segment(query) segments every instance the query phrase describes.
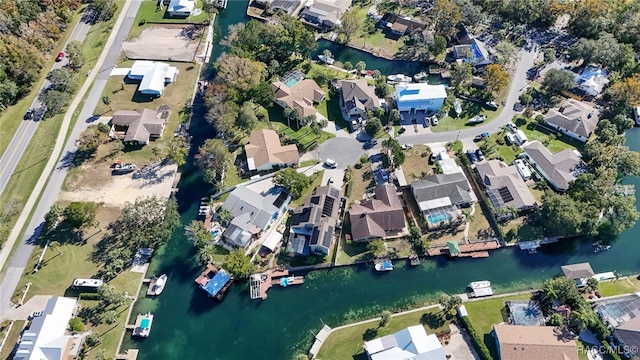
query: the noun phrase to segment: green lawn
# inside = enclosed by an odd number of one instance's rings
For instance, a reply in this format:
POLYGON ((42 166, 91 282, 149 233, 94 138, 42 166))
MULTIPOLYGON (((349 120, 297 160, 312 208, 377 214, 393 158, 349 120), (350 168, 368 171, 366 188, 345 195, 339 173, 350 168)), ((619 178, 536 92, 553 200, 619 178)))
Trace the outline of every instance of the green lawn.
POLYGON ((298 199, 291 201, 290 206, 293 207, 303 205, 306 200, 312 193, 316 187, 321 186, 322 179, 324 171, 325 170, 321 170, 316 172, 312 174, 305 174, 312 180, 310 185, 301 195, 298 199))
POLYGON ((504 302, 510 300, 527 300, 531 298, 531 294, 516 295, 469 302, 465 303, 469 318, 478 335, 484 334, 484 341, 493 356, 494 359, 498 359, 495 341, 491 334, 494 325, 506 321, 506 310, 504 302))
POLYGON ((333 332, 324 342, 317 356, 318 359, 329 360, 360 359, 368 359, 363 349, 364 342, 396 332, 410 326, 421 324, 424 326, 428 334, 438 334, 447 332, 449 328, 449 322, 445 319, 441 310, 435 308, 422 311, 417 311, 392 317, 389 323, 386 327, 379 327, 379 320, 373 320, 370 322, 354 326, 347 327, 333 332))
MULTIPOLYGON (((22 320, 18 320, 13 323, 11 330, 7 338, 6 337, 6 342, 2 349, 0 353, 0 359, 8 359, 13 349, 13 345, 16 344, 19 339, 22 329, 25 325, 26 321, 22 320)), ((0 326, 0 341, 4 338, 6 329, 5 324, 7 328, 10 322, 8 321, 0 326)))
POLYGON ((306 126, 298 128, 295 121, 290 122, 292 127, 289 127, 283 116, 283 109, 278 106, 273 106, 268 108, 270 123, 268 126, 272 129, 277 131, 282 138, 283 135, 297 142, 299 151, 303 152, 307 152, 315 148, 328 139, 335 137, 335 135, 324 131, 322 131, 319 138, 314 134, 309 126, 306 126))
POLYGON ((633 293, 640 291, 640 282, 635 278, 620 278, 622 279, 600 282, 598 285, 598 290, 603 297, 612 296, 633 293))
POLYGON ((431 130, 435 133, 449 131, 467 129, 491 122, 492 120, 496 118, 500 111, 493 111, 487 110, 479 103, 460 99, 462 106, 462 112, 459 118, 457 117, 455 112, 452 108, 445 118, 440 118, 437 126, 431 126, 431 130), (481 114, 486 115, 487 119, 482 124, 474 125, 467 125, 467 121, 471 118, 481 114))
MULTIPOLYGON (((137 37, 146 26, 154 26, 150 23, 192 24, 200 24, 205 23, 208 19, 207 13, 203 11, 198 16, 190 16, 186 18, 178 17, 173 18, 168 15, 166 5, 163 10, 157 6, 158 2, 154 0, 143 0, 128 37, 130 39, 137 37)), ((196 9, 202 10, 202 2, 198 1, 196 3, 196 9)))
MULTIPOLYGON (((374 54, 378 54, 386 57, 393 58, 405 44, 404 39, 397 40, 386 36, 381 29, 377 29, 373 34, 365 33, 361 31, 358 32, 357 36, 352 37, 349 44, 355 47, 362 48, 374 54)), ((357 6, 360 23, 363 24, 367 21, 369 5, 364 3, 362 6, 357 6)))

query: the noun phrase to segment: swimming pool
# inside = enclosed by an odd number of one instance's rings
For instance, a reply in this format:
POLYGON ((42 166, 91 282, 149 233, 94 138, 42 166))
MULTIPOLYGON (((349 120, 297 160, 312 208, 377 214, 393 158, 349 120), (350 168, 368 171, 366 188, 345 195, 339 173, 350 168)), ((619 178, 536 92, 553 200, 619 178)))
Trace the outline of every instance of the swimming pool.
POLYGON ((219 230, 215 229, 216 230, 212 230, 211 233, 214 237, 218 236, 219 232, 219 230))
POLYGON ((140 328, 144 329, 149 328, 150 323, 150 319, 146 318, 144 319, 142 319, 140 324, 140 328))
POLYGON ((300 79, 293 77, 284 82, 287 87, 291 88, 297 84, 300 80, 300 79))
POLYGON ((428 221, 431 223, 436 224, 444 221, 448 221, 452 219, 451 215, 447 213, 441 213, 439 214, 431 214, 427 216, 428 221))

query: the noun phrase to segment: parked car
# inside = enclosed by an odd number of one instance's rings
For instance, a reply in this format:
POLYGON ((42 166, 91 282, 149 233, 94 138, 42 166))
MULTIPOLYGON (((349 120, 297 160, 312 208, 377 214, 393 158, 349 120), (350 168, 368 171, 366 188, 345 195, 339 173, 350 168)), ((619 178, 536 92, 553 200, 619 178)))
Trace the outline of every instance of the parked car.
POLYGON ((510 123, 507 123, 508 130, 511 132, 516 132, 517 130, 517 126, 512 122, 508 122, 510 123))
POLYGON ((326 159, 324 163, 325 166, 329 168, 336 168, 337 166, 337 162, 331 159, 326 159))
POLYGON ((480 150, 482 149, 477 149, 475 152, 477 156, 479 161, 483 161, 485 158, 485 157, 482 151, 480 150))
POLYGON ((32 108, 30 108, 25 114, 23 118, 23 120, 29 120, 33 118, 34 113, 34 109, 32 108))
POLYGON ((499 106, 496 102, 492 101, 490 101, 485 103, 486 108, 487 108, 494 111, 498 110, 499 106))
POLYGON ((438 125, 438 121, 439 123, 438 117, 434 115, 431 119, 431 124, 434 126, 438 125))
POLYGON ((38 121, 43 120, 48 109, 46 105, 42 104, 38 109, 34 111, 33 118, 34 121, 38 121))
POLYGON ((467 153, 467 155, 469 159, 472 164, 477 162, 478 160, 477 156, 475 152, 471 150, 468 150, 467 153))
POLYGON ((400 147, 404 150, 408 150, 413 148, 413 144, 405 144, 400 147))
POLYGON ((64 52, 59 52, 59 53, 56 58, 55 61, 58 62, 62 61, 62 59, 63 59, 65 55, 64 52))
POLYGON ((483 132, 485 133, 481 133, 480 135, 483 139, 486 138, 487 138, 491 135, 487 132, 483 132))

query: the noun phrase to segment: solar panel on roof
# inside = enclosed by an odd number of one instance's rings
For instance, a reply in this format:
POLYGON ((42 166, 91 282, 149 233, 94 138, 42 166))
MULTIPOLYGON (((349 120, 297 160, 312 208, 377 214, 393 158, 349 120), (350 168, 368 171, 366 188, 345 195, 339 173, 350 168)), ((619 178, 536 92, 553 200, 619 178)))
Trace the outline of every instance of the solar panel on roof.
POLYGON ((324 234, 322 242, 323 245, 328 248, 331 245, 334 228, 332 227, 328 227, 328 229, 326 233, 324 234))
POLYGON ((331 197, 326 197, 324 203, 323 207, 322 214, 326 216, 331 216, 334 204, 335 199, 331 197))
POLYGON ((513 196, 512 195, 507 187, 503 187, 503 188, 498 189, 498 191, 504 203, 507 203, 514 200, 513 196))
POLYGON ((284 192, 281 192, 276 199, 273 204, 275 207, 279 208, 283 205, 286 200, 288 196, 288 194, 284 192))

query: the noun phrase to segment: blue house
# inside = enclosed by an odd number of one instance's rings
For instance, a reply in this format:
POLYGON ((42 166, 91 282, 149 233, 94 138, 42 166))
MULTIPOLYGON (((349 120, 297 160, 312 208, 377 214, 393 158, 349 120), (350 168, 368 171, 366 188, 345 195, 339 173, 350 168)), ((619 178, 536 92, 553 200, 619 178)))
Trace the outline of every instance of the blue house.
POLYGON ((409 84, 400 84, 395 87, 396 91, 395 96, 398 109, 401 113, 414 114, 418 114, 423 113, 427 115, 437 112, 442 106, 447 96, 446 90, 444 85, 431 85, 424 83, 413 83, 409 84))

